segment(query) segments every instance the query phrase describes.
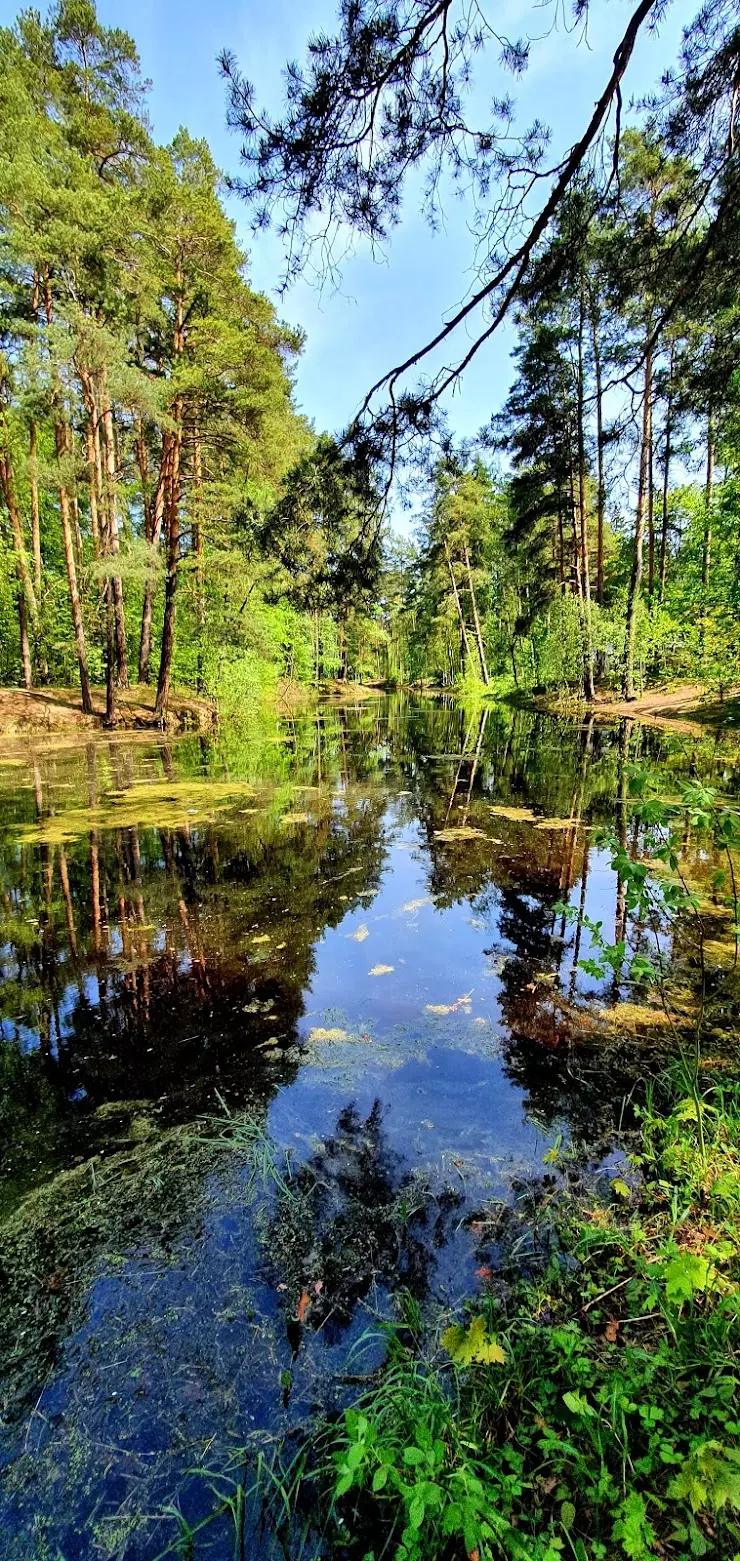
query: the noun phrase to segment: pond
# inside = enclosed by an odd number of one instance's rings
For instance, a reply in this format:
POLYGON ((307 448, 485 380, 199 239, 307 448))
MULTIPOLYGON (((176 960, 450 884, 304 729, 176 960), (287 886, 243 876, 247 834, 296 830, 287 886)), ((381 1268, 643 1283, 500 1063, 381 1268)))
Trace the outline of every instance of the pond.
MULTIPOLYGON (((0 1425, 2 1554, 8 1561, 151 1560, 161 1555, 233 1556, 231 1515, 208 1522, 237 1465, 297 1442, 316 1416, 333 1412, 384 1353, 382 1324, 405 1307, 455 1309, 496 1265, 496 1244, 483 1242, 476 1210, 511 1204, 566 1144, 594 1175, 617 1176, 634 1087, 663 1065, 657 1010, 646 1041, 639 1006, 619 970, 604 979, 584 971, 591 922, 637 949, 645 930, 633 926, 599 829, 612 826, 632 852, 640 845, 629 815, 628 770, 638 759, 664 775, 666 788, 695 773, 737 795, 735 753, 720 738, 675 737, 628 722, 612 727, 498 707, 485 710, 400 696, 254 722, 241 733, 168 742, 122 735, 54 749, 32 740, 0 753, 1 1023, 0 1425)), ((276 1543, 252 1513, 245 1521, 242 1554, 271 1556, 276 1543)))

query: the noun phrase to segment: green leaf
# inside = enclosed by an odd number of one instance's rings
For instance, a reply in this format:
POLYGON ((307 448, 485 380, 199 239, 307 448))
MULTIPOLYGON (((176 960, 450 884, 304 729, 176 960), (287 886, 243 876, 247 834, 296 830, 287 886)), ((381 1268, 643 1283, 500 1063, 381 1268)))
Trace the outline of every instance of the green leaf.
POLYGON ((442 1344, 456 1363, 462 1366, 468 1366, 473 1363, 496 1364, 503 1364, 506 1358, 505 1353, 499 1344, 486 1331, 484 1318, 480 1316, 473 1319, 467 1329, 458 1324, 451 1325, 442 1336, 442 1344))
POLYGON ((611 1182, 611 1186, 614 1193, 620 1198, 627 1201, 631 1198, 631 1190, 628 1184, 620 1178, 617 1178, 611 1182))
POLYGON ((382 1466, 375 1470, 372 1483, 372 1489, 374 1493, 378 1493, 384 1488, 387 1483, 389 1475, 389 1470, 387 1466, 382 1466))
POLYGON ((666 1297, 671 1302, 679 1305, 686 1301, 691 1300, 696 1292, 702 1292, 709 1288, 710 1265, 706 1258, 696 1254, 682 1253, 667 1264, 665 1270, 666 1297))
POLYGON ((418 1467, 426 1461, 424 1452, 417 1446, 412 1445, 405 1448, 403 1454, 403 1461, 407 1466, 418 1467))
POLYGON ((408 1511, 409 1521, 412 1527, 417 1530, 420 1528, 424 1520, 425 1512, 425 1504, 423 1499, 420 1495, 416 1495, 412 1500, 409 1505, 408 1511))
POLYGON ((687 1499, 694 1513, 705 1508, 716 1512, 728 1506, 740 1511, 740 1452, 726 1448, 717 1440, 708 1440, 694 1449, 669 1486, 669 1495, 679 1499, 687 1499))
POLYGON ((575 1521, 576 1511, 574 1504, 569 1501, 564 1501, 561 1506, 560 1513, 560 1517, 564 1528, 569 1531, 572 1528, 575 1521))
POLYGON ((563 1401, 567 1407, 573 1414, 584 1417, 595 1417, 595 1412, 593 1408, 585 1397, 578 1393, 573 1391, 569 1391, 563 1394, 563 1401))
POLYGON ((620 1506, 620 1515, 614 1524, 612 1532, 614 1538, 620 1540, 624 1551, 631 1561, 646 1561, 654 1554, 653 1547, 655 1532, 647 1516, 647 1511, 644 1499, 639 1493, 632 1491, 628 1495, 620 1506))

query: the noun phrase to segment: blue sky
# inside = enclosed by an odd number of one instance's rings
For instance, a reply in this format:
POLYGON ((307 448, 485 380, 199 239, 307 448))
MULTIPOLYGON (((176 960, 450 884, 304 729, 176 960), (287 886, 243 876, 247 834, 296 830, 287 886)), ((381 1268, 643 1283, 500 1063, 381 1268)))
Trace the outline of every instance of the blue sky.
MULTIPOLYGON (((472 247, 464 204, 449 201, 445 231, 432 235, 409 199, 402 224, 379 262, 361 248, 344 267, 341 292, 320 294, 305 281, 296 285, 279 305, 283 317, 304 327, 308 343, 296 377, 299 403, 318 428, 338 429, 347 423, 370 383, 407 352, 424 343, 445 313, 457 307, 472 284, 472 247)), ((311 30, 332 27, 335 0, 97 0, 102 20, 128 29, 137 43, 145 75, 153 81, 148 110, 157 140, 168 142, 183 123, 194 135, 207 137, 218 165, 229 171, 238 170, 238 141, 225 127, 225 90, 215 60, 223 46, 233 50, 264 104, 275 112, 281 101, 281 69, 288 58, 302 57, 311 30)), ((534 48, 530 68, 518 84, 496 72, 481 83, 479 102, 497 89, 515 91, 519 107, 516 122, 523 127, 536 115, 552 125, 554 149, 566 147, 581 133, 609 73, 612 55, 632 8, 623 0, 593 0, 587 41, 579 44, 559 26, 553 30, 554 8, 519 0, 490 0, 485 8, 500 30, 514 37, 529 32, 546 35, 534 48)), ((447 408, 457 434, 473 435, 501 405, 509 383, 512 336, 505 333, 479 354, 447 408)), ((674 58, 682 26, 690 20, 695 7, 686 0, 674 0, 657 34, 640 39, 627 81, 626 100, 649 91, 674 58)), ((281 252, 272 235, 252 237, 243 205, 235 199, 228 204, 249 254, 252 284, 272 294, 281 270, 281 252)), ((11 24, 18 7, 0 0, 0 22, 11 24)))

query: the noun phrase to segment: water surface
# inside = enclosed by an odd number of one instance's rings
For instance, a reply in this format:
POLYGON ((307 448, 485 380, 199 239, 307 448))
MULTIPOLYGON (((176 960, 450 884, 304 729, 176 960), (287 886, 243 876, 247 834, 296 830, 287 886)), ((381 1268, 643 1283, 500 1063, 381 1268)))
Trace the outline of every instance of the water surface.
MULTIPOLYGON (((484 712, 402 697, 257 725, 240 735, 162 742, 121 737, 54 749, 32 743, 0 754, 1 1163, 0 1211, 2 1554, 17 1561, 98 1557, 151 1561, 176 1537, 173 1502, 194 1525, 210 1512, 214 1497, 195 1467, 221 1470, 237 1447, 267 1448, 341 1402, 383 1345, 357 1345, 407 1292, 421 1308, 456 1307, 495 1260, 471 1214, 513 1198, 561 1143, 608 1176, 618 1162, 626 1099, 658 1060, 629 1031, 602 1021, 628 993, 619 977, 599 982, 579 968, 589 951, 588 918, 638 948, 645 930, 631 926, 598 829, 609 824, 637 851, 627 798, 628 765, 638 757, 674 779, 699 771, 734 794, 734 759, 719 740, 674 739, 625 724, 614 729, 500 708, 484 712), (561 901, 577 907, 575 926, 563 920, 561 901), (247 1116, 250 1142, 231 1127, 247 1116)), ((199 1534, 197 1556, 230 1555, 227 1527, 213 1524, 199 1534)), ((270 1553, 270 1536, 251 1535, 249 1553, 270 1553)))

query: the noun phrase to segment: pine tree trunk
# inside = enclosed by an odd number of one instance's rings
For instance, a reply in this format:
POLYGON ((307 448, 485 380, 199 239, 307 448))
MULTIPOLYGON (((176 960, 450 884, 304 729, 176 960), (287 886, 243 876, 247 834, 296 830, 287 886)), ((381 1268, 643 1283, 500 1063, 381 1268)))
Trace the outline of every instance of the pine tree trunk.
POLYGON ((671 347, 664 436, 662 502, 661 537, 659 575, 659 602, 663 604, 667 575, 669 506, 668 498, 669 492, 669 475, 672 452, 672 397, 675 347, 673 343, 671 347))
POLYGON ((104 587, 104 607, 106 635, 105 640, 106 703, 105 724, 108 728, 115 726, 117 718, 116 683, 116 653, 115 616, 111 580, 107 577, 104 587))
POLYGON ((37 447, 37 434, 36 423, 31 421, 29 433, 29 466, 31 509, 32 543, 32 552, 34 564, 34 583, 37 599, 41 597, 42 585, 42 562, 40 528, 40 516, 37 447))
POLYGON ((487 687, 490 683, 490 677, 486 659, 485 650, 471 566, 467 544, 464 544, 465 559, 473 616, 475 633, 481 668, 482 680, 487 687))
POLYGON ((699 644, 700 654, 703 661, 705 650, 707 602, 710 572, 712 539, 712 513, 716 451, 713 413, 711 408, 708 415, 707 438, 707 454, 705 488, 701 586, 701 610, 699 644))
MULTIPOLYGON (((87 660, 84 627, 78 588, 71 514, 69 497, 63 473, 63 461, 67 451, 67 429, 60 412, 60 400, 56 372, 52 363, 52 401, 54 409, 54 429, 56 450, 59 467, 59 504, 64 552, 80 680, 82 709, 85 714, 93 714, 93 709, 87 660)), ((51 326, 53 322, 53 305, 48 273, 44 282, 44 303, 47 326, 51 326)))
POLYGON ((19 588, 17 600, 19 620, 19 633, 24 686, 29 692, 33 687, 32 661, 28 631, 28 623, 26 603, 22 588, 19 588))
POLYGON ((574 560, 573 587, 574 593, 581 601, 583 592, 581 561, 581 548, 580 527, 571 436, 569 431, 567 441, 567 450, 569 493, 569 503, 573 538, 574 560))
POLYGON ((652 350, 646 354, 644 386, 642 429, 634 542, 634 556, 628 592, 623 690, 625 699, 632 700, 636 697, 634 677, 634 659, 637 619, 643 572, 644 537, 649 485, 649 455, 652 439, 652 350))
POLYGON ((171 675, 175 637, 176 603, 180 558, 180 462, 182 434, 181 429, 182 403, 177 397, 174 415, 177 428, 173 445, 166 517, 167 563, 165 602, 159 672, 155 709, 155 716, 161 723, 165 719, 171 687, 171 675))
POLYGON ((464 618, 461 601, 447 544, 445 540, 445 550, 454 598, 457 610, 460 626, 463 651, 463 676, 465 671, 465 664, 470 662, 472 658, 467 628, 464 618))
MULTIPOLYGON (((158 548, 161 539, 169 485, 173 446, 173 440, 170 433, 165 433, 163 437, 160 471, 150 515, 151 534, 149 539, 153 549, 158 548)), ((148 683, 150 678, 150 667, 152 632, 152 623, 155 581, 150 576, 146 581, 142 614, 138 675, 140 683, 148 683)))
POLYGON ((648 599, 650 606, 652 606, 655 578, 655 540, 654 517, 654 482, 652 429, 648 458, 648 491, 647 514, 648 540, 648 599))
MULTIPOLYGON (((63 545, 69 590, 81 689, 81 700, 83 711, 88 714, 93 714, 93 707, 87 661, 84 627, 78 588, 73 536, 68 494, 64 482, 59 483, 60 516, 62 529, 63 545)), ((65 430, 57 424, 57 448, 60 459, 64 455, 66 447, 65 430)))
POLYGON ((587 700, 592 701, 595 695, 594 680, 589 547, 589 529, 586 490, 584 412, 584 377, 583 340, 585 316, 583 286, 580 301, 578 343, 577 423, 578 445, 580 533, 582 564, 583 629, 584 633, 584 692, 587 700))
POLYGON ((201 693, 205 692, 204 647, 206 615, 205 606, 204 551, 202 516, 202 489, 203 485, 202 446, 199 431, 196 425, 193 437, 193 546, 196 562, 196 612, 198 629, 197 680, 197 691, 201 693))
MULTIPOLYGON (((101 383, 101 398, 103 403, 102 422, 104 438, 107 512, 108 526, 108 550, 113 557, 117 557, 120 551, 117 494, 117 463, 114 421, 107 388, 107 377, 103 371, 101 383)), ((119 687, 129 688, 123 588, 120 576, 116 574, 112 578, 112 587, 115 619, 116 652, 119 687)))
POLYGON ((605 445, 603 421, 603 392, 601 358, 597 313, 592 297, 591 319, 592 341, 594 363, 597 446, 597 567, 596 592, 598 605, 603 605, 604 587, 604 529, 606 493, 605 486, 605 445))

